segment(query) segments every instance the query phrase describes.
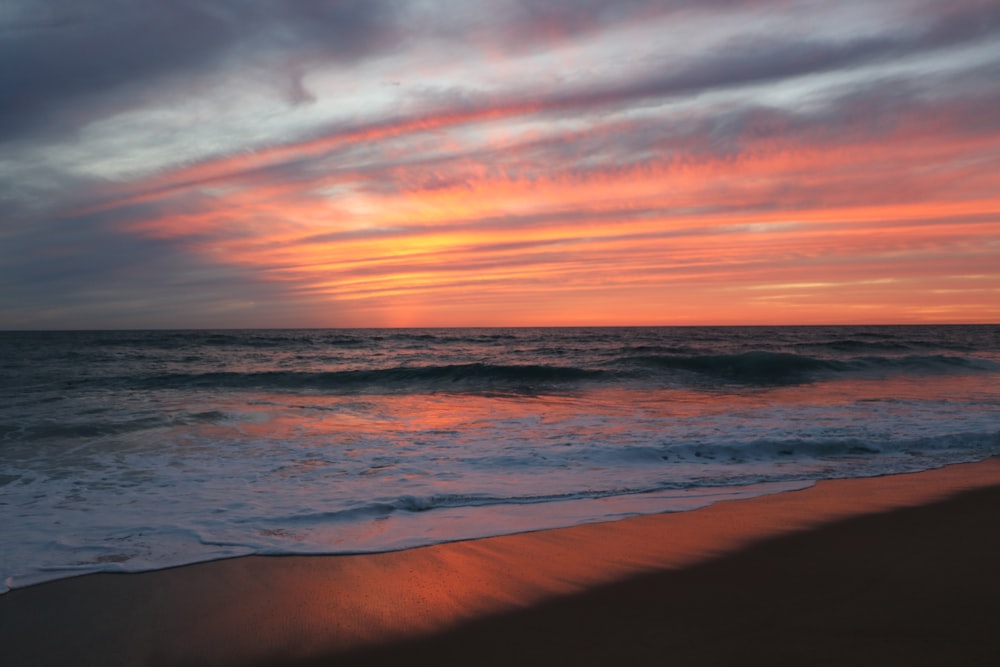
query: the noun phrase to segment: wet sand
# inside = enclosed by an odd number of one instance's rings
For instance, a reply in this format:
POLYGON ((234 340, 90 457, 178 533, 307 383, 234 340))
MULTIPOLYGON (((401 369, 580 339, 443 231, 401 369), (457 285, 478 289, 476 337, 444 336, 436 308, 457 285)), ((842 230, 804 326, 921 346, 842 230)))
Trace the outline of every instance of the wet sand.
POLYGON ((132 575, 91 575, 15 590, 0 597, 0 644, 3 665, 273 665, 425 664, 842 665, 999 665, 1000 655, 1000 458, 921 473, 868 479, 828 481, 802 491, 722 503, 699 510, 370 555, 310 557, 247 557, 132 575))

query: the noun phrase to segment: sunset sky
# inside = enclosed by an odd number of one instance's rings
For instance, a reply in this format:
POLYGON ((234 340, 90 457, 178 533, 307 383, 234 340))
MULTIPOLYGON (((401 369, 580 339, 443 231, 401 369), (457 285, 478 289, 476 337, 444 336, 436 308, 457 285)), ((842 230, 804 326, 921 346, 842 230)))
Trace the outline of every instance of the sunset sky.
POLYGON ((119 328, 1000 322, 1000 0, 578 0, 4 0, 0 10, 0 328, 119 328))

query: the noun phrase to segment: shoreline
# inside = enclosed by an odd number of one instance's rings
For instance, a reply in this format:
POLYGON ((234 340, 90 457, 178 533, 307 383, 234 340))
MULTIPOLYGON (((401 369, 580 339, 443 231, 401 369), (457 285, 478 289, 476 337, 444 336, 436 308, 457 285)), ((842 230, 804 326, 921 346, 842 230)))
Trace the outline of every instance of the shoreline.
POLYGON ((0 597, 0 647, 10 664, 142 665, 389 664, 412 654, 452 663, 552 662, 557 646, 566 664, 600 664, 613 658, 601 650, 616 650, 638 665, 658 662, 651 651, 668 649, 679 656, 683 637, 702 638, 702 662, 696 652, 677 664, 725 664, 725 650, 754 645, 767 632, 736 633, 719 620, 725 617, 744 630, 771 616, 777 633, 767 650, 767 664, 832 664, 836 646, 859 646, 850 659, 857 664, 893 664, 910 643, 920 651, 899 662, 935 665, 928 641, 964 656, 951 664, 1000 664, 1000 639, 989 640, 1000 620, 1000 576, 983 565, 1000 552, 994 521, 1000 514, 1000 456, 979 462, 893 476, 821 481, 808 489, 717 503, 706 508, 373 554, 334 556, 251 556, 133 574, 92 574, 15 589, 0 597), (807 655, 803 637, 831 644, 827 655, 807 655), (868 618, 881 590, 882 620, 868 618), (980 618, 986 635, 976 635, 974 617, 980 618), (574 644, 588 649, 570 660, 574 644), (613 637, 633 637, 632 644, 612 641, 613 637), (974 609, 978 615, 968 619, 962 609, 974 609), (670 610, 681 599, 687 606, 670 610))

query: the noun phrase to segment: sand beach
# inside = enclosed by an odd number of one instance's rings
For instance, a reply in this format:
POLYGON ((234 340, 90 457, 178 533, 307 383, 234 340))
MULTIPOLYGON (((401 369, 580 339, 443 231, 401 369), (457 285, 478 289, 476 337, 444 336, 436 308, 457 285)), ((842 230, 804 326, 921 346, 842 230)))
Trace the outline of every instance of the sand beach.
POLYGON ((765 664, 992 665, 1000 663, 1000 574, 995 566, 1000 547, 1000 458, 917 473, 874 478, 823 481, 806 490, 717 504, 704 509, 369 555, 238 558, 138 574, 94 574, 14 590, 0 597, 0 640, 7 665, 262 665, 433 664, 654 664, 689 665, 765 664))

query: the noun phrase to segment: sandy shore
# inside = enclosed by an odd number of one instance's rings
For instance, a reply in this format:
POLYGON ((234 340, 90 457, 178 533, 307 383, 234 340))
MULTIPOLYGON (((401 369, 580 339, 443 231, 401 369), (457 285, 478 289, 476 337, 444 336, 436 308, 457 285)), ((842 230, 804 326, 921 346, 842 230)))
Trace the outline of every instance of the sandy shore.
POLYGON ((0 597, 0 662, 6 665, 295 665, 401 664, 864 665, 1000 665, 1000 458, 911 475, 824 482, 804 491, 724 503, 700 510, 364 556, 243 558, 133 575, 92 575, 16 590, 0 597))

